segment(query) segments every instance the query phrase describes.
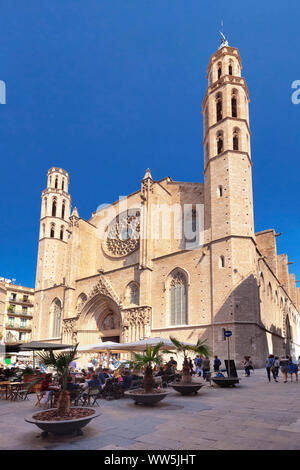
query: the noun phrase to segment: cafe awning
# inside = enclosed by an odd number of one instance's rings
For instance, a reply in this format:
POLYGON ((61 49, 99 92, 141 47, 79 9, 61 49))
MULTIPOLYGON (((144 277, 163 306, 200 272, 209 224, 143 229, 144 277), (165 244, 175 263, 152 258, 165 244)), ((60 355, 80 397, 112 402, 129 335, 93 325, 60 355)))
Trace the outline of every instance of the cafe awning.
POLYGON ((32 341, 27 343, 23 343, 19 346, 19 350, 22 351, 33 351, 38 350, 36 351, 42 350, 46 350, 44 351, 51 350, 59 350, 68 349, 72 348, 72 345, 61 344, 57 343, 52 343, 36 341, 32 341))

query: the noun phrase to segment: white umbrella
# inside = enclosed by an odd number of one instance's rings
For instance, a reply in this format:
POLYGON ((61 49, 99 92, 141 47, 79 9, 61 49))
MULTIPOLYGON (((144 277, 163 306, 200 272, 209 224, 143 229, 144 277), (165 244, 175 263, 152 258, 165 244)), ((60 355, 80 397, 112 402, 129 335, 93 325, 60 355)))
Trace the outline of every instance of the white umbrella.
POLYGON ((103 342, 91 344, 89 345, 79 346, 77 349, 78 352, 105 352, 109 350, 111 351, 114 350, 119 350, 119 343, 108 341, 107 342, 103 342))
MULTIPOLYGON (((170 339, 166 338, 155 337, 151 338, 152 337, 144 339, 134 342, 126 343, 122 343, 118 344, 118 350, 121 351, 145 351, 148 346, 154 347, 155 346, 160 343, 161 343, 161 349, 175 350, 176 348, 170 339)), ((182 343, 189 346, 194 346, 193 344, 185 342, 182 343)))

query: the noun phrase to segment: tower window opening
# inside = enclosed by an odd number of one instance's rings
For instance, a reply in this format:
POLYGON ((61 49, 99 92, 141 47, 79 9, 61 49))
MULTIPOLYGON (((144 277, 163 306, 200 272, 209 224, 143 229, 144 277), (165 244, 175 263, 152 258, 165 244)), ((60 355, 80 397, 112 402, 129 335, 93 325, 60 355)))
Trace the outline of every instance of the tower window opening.
POLYGON ((56 177, 55 180, 55 189, 59 188, 58 187, 58 177, 56 177))
POLYGON ((232 64, 229 64, 229 70, 228 68, 229 72, 229 75, 233 75, 233 69, 232 64))
POLYGON ((220 256, 219 263, 220 268, 224 268, 225 266, 225 260, 224 256, 220 256))
POLYGON ((60 232, 60 240, 63 240, 64 231, 64 227, 62 225, 60 232))
POLYGON ((222 66, 220 62, 218 65, 218 78, 219 80, 222 74, 222 66))
POLYGON ((235 90, 232 95, 231 101, 232 117, 237 117, 237 98, 235 90))
POLYGON ((222 132, 219 132, 217 135, 217 154, 219 154, 223 152, 223 136, 222 132))
POLYGON ((222 96, 219 92, 216 97, 216 110, 217 122, 221 120, 222 120, 222 96))
POLYGON ((50 233, 50 237, 53 238, 55 237, 55 225, 53 224, 52 223, 50 233))
POLYGON ((55 217, 56 217, 56 213, 57 205, 56 199, 53 199, 52 208, 52 216, 55 217))
POLYGON ((222 197, 223 195, 223 188, 220 184, 218 187, 218 197, 222 197))
POLYGON ((64 190, 64 185, 65 183, 63 178, 62 183, 62 190, 64 190))
POLYGON ((61 216, 63 220, 65 217, 65 201, 63 201, 62 207, 62 211, 61 216))
POLYGON ((233 150, 238 151, 239 149, 239 132, 236 128, 233 133, 233 150))

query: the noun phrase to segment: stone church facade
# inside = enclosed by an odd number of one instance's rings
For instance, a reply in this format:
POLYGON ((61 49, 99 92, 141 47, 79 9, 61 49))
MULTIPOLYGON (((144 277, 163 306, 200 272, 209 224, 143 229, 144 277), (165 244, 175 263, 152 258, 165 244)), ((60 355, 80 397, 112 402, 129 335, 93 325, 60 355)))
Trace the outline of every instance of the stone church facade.
POLYGON ((69 175, 64 169, 53 167, 48 172, 47 188, 43 191, 35 295, 35 311, 32 338, 45 341, 69 343, 78 342, 82 345, 108 340, 126 342, 152 336, 168 337, 172 335, 192 343, 199 339, 207 339, 213 353, 226 358, 227 345, 224 335, 224 330, 232 330, 231 354, 238 363, 244 355, 250 355, 256 365, 263 365, 267 353, 300 355, 300 289, 296 288, 295 275, 289 274, 287 254, 277 255, 276 244, 277 233, 272 229, 258 233, 254 232, 249 116, 248 106, 249 100, 247 85, 241 74, 242 66, 238 50, 224 43, 211 58, 207 70, 208 86, 202 105, 204 119, 204 183, 177 182, 168 177, 156 182, 148 169, 136 193, 97 210, 88 221, 81 218, 75 207, 71 213, 71 198, 68 191, 69 175))

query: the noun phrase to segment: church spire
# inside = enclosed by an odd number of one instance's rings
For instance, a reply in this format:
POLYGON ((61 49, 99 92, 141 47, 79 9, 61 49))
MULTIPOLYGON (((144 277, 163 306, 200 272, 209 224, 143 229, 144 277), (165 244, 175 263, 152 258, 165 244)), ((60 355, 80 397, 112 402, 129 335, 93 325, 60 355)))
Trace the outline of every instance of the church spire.
POLYGON ((151 178, 149 179, 153 180, 150 169, 148 167, 145 174, 145 175, 143 179, 144 180, 148 178, 151 178))

